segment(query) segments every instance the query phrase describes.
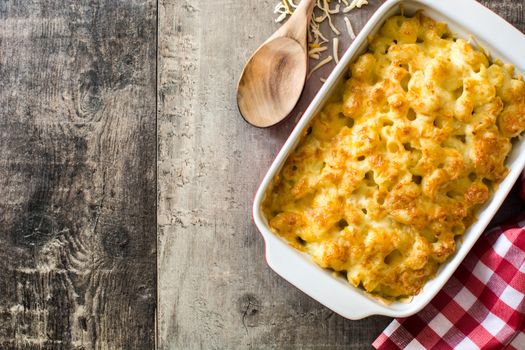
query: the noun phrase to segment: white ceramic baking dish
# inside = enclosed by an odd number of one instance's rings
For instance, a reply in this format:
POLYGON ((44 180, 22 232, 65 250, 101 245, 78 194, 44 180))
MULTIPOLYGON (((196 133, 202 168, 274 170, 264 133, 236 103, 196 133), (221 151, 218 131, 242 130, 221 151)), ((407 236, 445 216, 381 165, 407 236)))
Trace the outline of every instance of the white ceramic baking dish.
POLYGON ((254 220, 266 243, 266 258, 269 265, 273 270, 301 290, 335 312, 349 319, 360 319, 374 314, 396 317, 405 317, 416 313, 429 303, 451 276, 483 232, 511 189, 525 165, 525 139, 515 143, 512 152, 507 161, 510 172, 489 201, 477 214, 478 219, 467 231, 454 256, 442 265, 436 276, 426 284, 423 290, 408 303, 396 302, 386 305, 376 300, 361 290, 350 285, 345 279, 337 277, 332 273, 319 267, 306 255, 289 246, 286 241, 272 233, 262 212, 261 205, 265 195, 289 154, 296 146, 305 128, 321 109, 334 90, 344 78, 350 63, 367 49, 367 37, 375 33, 387 18, 400 12, 400 5, 405 14, 411 15, 419 10, 434 19, 448 23, 451 30, 459 37, 467 38, 471 35, 475 37, 477 43, 493 56, 515 65, 518 72, 525 73, 525 36, 506 21, 474 0, 389 0, 377 10, 342 58, 308 108, 281 150, 264 178, 256 195, 253 208, 254 220))

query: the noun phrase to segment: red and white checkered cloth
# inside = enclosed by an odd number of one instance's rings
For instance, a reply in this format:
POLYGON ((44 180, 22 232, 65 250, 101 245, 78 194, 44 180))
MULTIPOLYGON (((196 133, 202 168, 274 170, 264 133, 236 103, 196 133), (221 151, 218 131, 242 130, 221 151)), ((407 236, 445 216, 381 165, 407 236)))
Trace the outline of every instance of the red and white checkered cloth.
MULTIPOLYGON (((394 320, 372 344, 377 350, 414 349, 502 349, 525 350, 525 214, 508 224, 494 228, 481 237, 472 250, 446 285, 437 295, 428 306, 416 315, 407 318, 394 320)), ((525 197, 525 179, 520 193, 525 197)))

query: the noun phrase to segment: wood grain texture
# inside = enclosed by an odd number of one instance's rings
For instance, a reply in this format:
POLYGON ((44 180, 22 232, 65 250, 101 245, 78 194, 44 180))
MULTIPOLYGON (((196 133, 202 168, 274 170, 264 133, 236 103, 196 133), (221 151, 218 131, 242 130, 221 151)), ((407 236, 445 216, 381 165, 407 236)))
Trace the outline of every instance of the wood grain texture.
MULTIPOLYGON (((181 0, 159 0, 159 23, 158 158, 159 306, 158 339, 159 349, 222 349, 226 348, 325 349, 366 349, 391 319, 384 317, 372 317, 359 321, 350 321, 336 315, 302 293, 272 272, 265 262, 263 241, 252 222, 251 215, 252 199, 260 180, 296 122, 296 118, 319 88, 318 78, 326 75, 329 67, 314 74, 308 83, 300 104, 287 121, 267 130, 256 129, 245 123, 236 110, 235 86, 243 65, 253 51, 277 28, 272 11, 277 0, 244 1, 230 0, 199 1, 181 0)), ((522 8, 524 1, 484 1, 521 30, 525 29, 522 8)), ((382 1, 371 0, 368 8, 350 13, 357 32, 382 1)), ((522 203, 511 199, 500 219, 523 207, 522 203)), ((349 42, 342 41, 341 52, 349 42)))
MULTIPOLYGON (((270 270, 265 261, 263 240, 252 223, 251 208, 254 193, 262 177, 294 125, 293 118, 277 127, 262 130, 251 127, 238 114, 235 101, 235 87, 243 65, 254 50, 278 27, 273 21, 274 0, 252 1, 219 0, 206 2, 164 0, 159 2, 159 154, 158 214, 159 234, 159 349, 312 348, 350 349, 369 347, 371 341, 390 320, 384 317, 373 317, 363 321, 352 322, 336 315, 289 284, 270 270)), ((369 10, 354 14, 356 30, 362 26, 377 4, 373 4, 369 10)), ((304 96, 309 97, 319 86, 310 83, 304 96)))
POLYGON ((0 349, 154 349, 156 284, 155 111, 156 3, 152 0, 115 1, 111 0, 70 1, 54 0, 2 0, 0 4, 0 321, 0 349))

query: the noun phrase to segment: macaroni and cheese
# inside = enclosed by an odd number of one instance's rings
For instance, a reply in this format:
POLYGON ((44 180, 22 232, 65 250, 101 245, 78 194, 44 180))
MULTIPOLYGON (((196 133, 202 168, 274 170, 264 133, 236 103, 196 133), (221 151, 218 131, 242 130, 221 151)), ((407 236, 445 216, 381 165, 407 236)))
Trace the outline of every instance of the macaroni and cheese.
POLYGON ((309 254, 317 264, 343 274, 351 284, 384 298, 395 299, 415 295, 436 272, 439 266, 455 252, 457 240, 473 221, 476 210, 488 200, 495 187, 507 174, 505 160, 512 147, 511 141, 525 130, 525 84, 521 76, 515 76, 513 66, 490 58, 468 42, 453 35, 445 23, 439 23, 419 13, 413 17, 397 16, 389 18, 376 35, 370 39, 368 50, 351 65, 348 78, 340 92, 314 119, 295 151, 290 155, 267 196, 263 208, 271 229, 296 248, 309 254))

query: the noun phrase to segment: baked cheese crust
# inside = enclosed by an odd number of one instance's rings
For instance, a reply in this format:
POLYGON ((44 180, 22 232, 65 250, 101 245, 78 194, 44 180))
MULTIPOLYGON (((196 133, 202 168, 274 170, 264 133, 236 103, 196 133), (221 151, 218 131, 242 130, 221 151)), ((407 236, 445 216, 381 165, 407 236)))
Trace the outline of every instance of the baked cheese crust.
POLYGON ((513 66, 497 60, 493 61, 466 41, 453 36, 445 23, 439 23, 419 13, 413 17, 397 16, 388 19, 376 36, 370 38, 368 52, 360 56, 351 66, 348 79, 339 93, 314 119, 295 151, 291 154, 266 197, 263 208, 272 230, 289 241, 292 246, 311 255, 314 261, 321 266, 343 273, 352 285, 387 299, 395 299, 416 295, 428 280, 434 276, 439 266, 456 251, 456 241, 473 221, 475 210, 488 200, 495 187, 508 174, 504 162, 512 147, 511 140, 525 130, 525 84, 520 76, 515 76, 513 66))

